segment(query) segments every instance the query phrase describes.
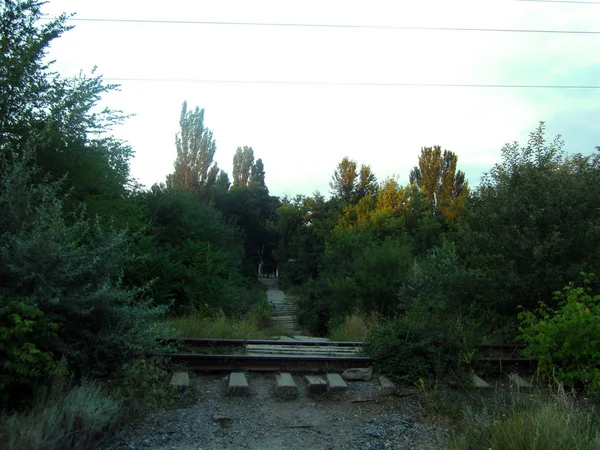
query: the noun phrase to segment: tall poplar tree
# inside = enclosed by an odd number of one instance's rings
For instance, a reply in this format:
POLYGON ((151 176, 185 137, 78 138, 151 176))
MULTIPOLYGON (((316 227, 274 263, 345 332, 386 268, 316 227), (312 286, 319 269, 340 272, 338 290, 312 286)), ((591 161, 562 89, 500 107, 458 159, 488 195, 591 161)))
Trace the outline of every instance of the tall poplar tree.
POLYGON ((422 147, 419 159, 419 165, 411 170, 409 178, 411 184, 416 184, 419 188, 430 201, 432 205, 432 211, 435 215, 439 213, 453 215, 452 211, 459 203, 459 199, 468 193, 468 184, 465 178, 464 172, 456 170, 458 158, 456 154, 447 150, 442 151, 440 146, 422 147))
POLYGON ((248 185, 250 178, 252 168, 254 164, 254 153, 252 147, 246 146, 242 147, 238 147, 233 159, 233 187, 244 187, 248 185))
POLYGON ((168 184, 174 188, 191 191, 199 191, 216 179, 218 170, 213 165, 213 160, 216 149, 216 144, 214 140, 212 131, 204 127, 204 110, 197 107, 192 111, 188 111, 186 102, 184 101, 180 118, 180 131, 176 137, 177 154, 174 173, 168 178, 168 184))

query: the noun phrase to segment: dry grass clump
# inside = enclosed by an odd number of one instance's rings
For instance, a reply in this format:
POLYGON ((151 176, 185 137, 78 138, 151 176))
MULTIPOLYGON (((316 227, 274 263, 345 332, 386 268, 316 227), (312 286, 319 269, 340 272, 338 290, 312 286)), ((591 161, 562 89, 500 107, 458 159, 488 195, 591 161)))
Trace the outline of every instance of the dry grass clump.
POLYGON ((334 326, 330 333, 330 338, 335 341, 362 341, 366 339, 369 333, 380 325, 382 321, 381 316, 373 312, 367 315, 355 312, 353 314, 346 316, 345 320, 338 326, 334 326))
POLYGON ((263 326, 263 320, 255 314, 251 313, 238 319, 231 319, 222 314, 214 317, 201 317, 192 315, 183 317, 169 318, 164 321, 184 338, 202 338, 225 339, 267 339, 284 334, 281 329, 277 327, 267 327, 263 326))

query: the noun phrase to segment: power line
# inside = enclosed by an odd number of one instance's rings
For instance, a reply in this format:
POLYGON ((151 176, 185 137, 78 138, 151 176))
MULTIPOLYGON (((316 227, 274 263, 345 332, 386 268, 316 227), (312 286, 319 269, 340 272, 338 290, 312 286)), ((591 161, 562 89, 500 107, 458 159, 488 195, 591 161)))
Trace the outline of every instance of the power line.
POLYGON ((512 89, 559 89, 582 90, 600 89, 600 85, 543 85, 521 84, 480 84, 458 83, 415 83, 393 82, 361 82, 293 80, 230 80, 208 79, 183 79, 163 78, 103 77, 104 81, 117 83, 124 82, 145 82, 168 83, 223 84, 243 84, 286 85, 311 85, 334 86, 369 86, 392 87, 429 87, 434 88, 438 87, 443 88, 489 88, 512 89))
MULTIPOLYGON (((253 22, 209 21, 177 20, 155 19, 114 19, 92 18, 69 18, 68 21, 83 22, 112 23, 170 24, 189 25, 230 26, 281 27, 310 28, 366 29, 391 30, 422 31, 489 32, 516 33, 535 33, 558 34, 595 35, 600 35, 600 31, 590 30, 555 30, 533 29, 486 28, 444 27, 405 26, 387 25, 364 25, 342 24, 322 24, 300 23, 253 22)), ((543 1, 541 0, 520 0, 523 1, 543 1)))
POLYGON ((546 3, 568 4, 578 4, 599 5, 600 1, 587 1, 567 0, 518 0, 516 1, 525 2, 546 3))

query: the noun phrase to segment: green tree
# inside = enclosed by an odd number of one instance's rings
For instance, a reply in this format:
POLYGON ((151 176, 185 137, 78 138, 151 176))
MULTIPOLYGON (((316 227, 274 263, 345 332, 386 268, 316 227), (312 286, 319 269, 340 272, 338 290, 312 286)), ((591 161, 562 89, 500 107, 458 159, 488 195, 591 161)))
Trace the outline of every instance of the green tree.
POLYGON ((371 166, 362 164, 361 166, 355 191, 355 199, 358 203, 363 197, 369 197, 372 199, 376 198, 378 189, 376 176, 372 171, 371 166))
POLYGON ((354 200, 356 184, 358 175, 357 172, 357 165, 355 161, 351 160, 347 157, 344 157, 337 167, 329 184, 331 189, 331 194, 342 202, 343 206, 346 206, 352 204, 354 200))
POLYGON ((130 192, 129 161, 133 154, 132 149, 121 141, 108 134, 113 126, 122 122, 125 117, 122 113, 106 109, 98 111, 97 104, 102 95, 115 89, 115 85, 105 85, 101 77, 80 75, 71 79, 63 79, 49 71, 50 65, 44 62, 50 43, 70 28, 64 25, 65 16, 38 27, 36 23, 41 17, 40 7, 42 3, 37 1, 6 1, 1 4, 0 28, 0 151, 19 152, 28 142, 35 150, 32 162, 41 168, 38 176, 58 180, 66 177, 63 187, 71 193, 68 204, 72 206, 81 201, 85 201, 91 214, 102 210, 102 203, 122 198, 130 192))
POLYGON ((0 148, 3 152, 10 143, 13 150, 17 144, 23 144, 28 138, 41 117, 46 116, 55 94, 58 81, 48 70, 50 63, 44 61, 50 43, 69 29, 65 24, 66 16, 62 15, 58 19, 50 21, 40 27, 36 24, 42 16, 41 9, 43 2, 34 0, 24 1, 4 0, 0 5, 0 148))
POLYGON ((254 188, 266 188, 265 179, 265 174, 263 161, 260 157, 251 167, 251 172, 248 184, 249 187, 254 188))
POLYGON ((502 150, 502 162, 494 166, 484 178, 473 197, 467 221, 468 227, 464 233, 465 247, 470 249, 469 256, 472 265, 488 268, 490 277, 495 281, 489 285, 504 307, 512 311, 517 305, 534 306, 539 301, 551 302, 553 291, 558 290, 581 272, 590 272, 600 265, 600 190, 591 188, 600 185, 600 153, 584 156, 580 154, 566 156, 560 136, 550 142, 546 140, 544 126, 542 122, 531 135, 527 145, 507 144, 502 150))
POLYGON ((197 107, 192 111, 188 111, 186 102, 184 101, 180 118, 180 131, 176 137, 177 156, 174 164, 175 168, 174 172, 168 179, 168 184, 175 188, 195 192, 199 192, 216 180, 218 169, 213 164, 213 160, 216 149, 216 144, 213 138, 213 133, 204 126, 204 110, 197 107))
POLYGON ((215 188, 219 189, 223 191, 228 191, 231 185, 231 183, 229 179, 228 173, 222 170, 219 173, 215 182, 215 188))
MULTIPOLYGON (((99 77, 79 77, 73 80, 61 80, 48 71, 49 65, 43 62, 50 42, 67 30, 64 15, 39 27, 41 2, 7 0, 0 3, 0 111, 0 297, 1 347, 4 383, 20 384, 23 389, 30 391, 35 381, 45 380, 62 357, 76 374, 95 376, 113 373, 127 360, 158 349, 157 339, 164 330, 153 322, 166 308, 154 308, 144 294, 142 287, 123 287, 122 270, 130 254, 128 233, 101 225, 100 218, 91 218, 82 204, 64 193, 72 192, 76 195, 84 190, 86 176, 99 182, 94 193, 81 196, 86 202, 95 194, 116 198, 126 194, 130 152, 107 133, 115 117, 110 111, 96 112, 100 95, 111 88, 103 85, 99 77)), ((17 394, 12 386, 7 392, 12 396, 17 394)))

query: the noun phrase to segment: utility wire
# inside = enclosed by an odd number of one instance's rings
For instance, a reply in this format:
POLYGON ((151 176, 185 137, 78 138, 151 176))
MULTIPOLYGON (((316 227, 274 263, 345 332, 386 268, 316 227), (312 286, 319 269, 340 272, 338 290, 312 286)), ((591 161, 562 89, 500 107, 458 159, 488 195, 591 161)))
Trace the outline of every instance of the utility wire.
POLYGON ((580 4, 599 5, 600 3, 599 1, 587 1, 567 0, 518 0, 516 1, 525 2, 546 3, 568 4, 580 4))
POLYGON ((317 81, 289 80, 251 80, 187 79, 161 78, 103 77, 104 81, 117 83, 122 82, 146 82, 169 83, 236 84, 291 85, 312 85, 335 86, 369 86, 392 87, 429 87, 434 88, 438 87, 459 88, 482 88, 521 89, 559 89, 582 90, 591 90, 600 89, 600 85, 546 85, 524 84, 485 84, 451 83, 421 83, 387 82, 317 81))
POLYGON ((517 33, 571 34, 586 35, 600 35, 600 31, 590 30, 560 30, 526 29, 490 28, 443 27, 404 26, 388 25, 367 25, 292 23, 258 22, 205 21, 181 20, 147 19, 114 19, 92 18, 69 18, 68 21, 81 22, 114 23, 135 23, 158 24, 204 25, 221 26, 225 25, 232 26, 279 27, 312 28, 364 29, 395 30, 421 31, 490 32, 517 33))

